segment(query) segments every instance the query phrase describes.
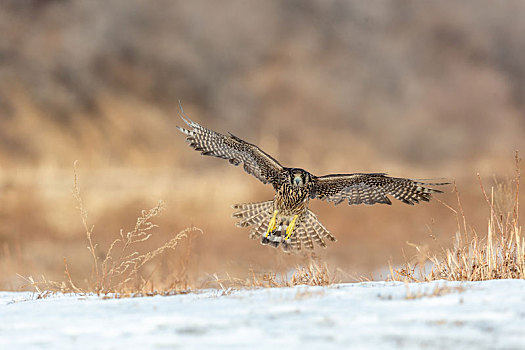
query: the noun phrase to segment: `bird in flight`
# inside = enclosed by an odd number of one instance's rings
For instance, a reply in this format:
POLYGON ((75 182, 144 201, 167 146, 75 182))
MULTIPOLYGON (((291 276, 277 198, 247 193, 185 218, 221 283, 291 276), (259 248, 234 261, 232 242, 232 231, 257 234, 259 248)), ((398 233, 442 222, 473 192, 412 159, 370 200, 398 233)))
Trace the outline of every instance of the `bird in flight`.
POLYGON ((335 237, 321 224, 314 213, 307 208, 311 199, 328 200, 336 205, 346 201, 350 204, 363 204, 372 205, 378 203, 391 205, 388 195, 409 205, 413 205, 422 201, 429 201, 433 193, 442 193, 442 191, 428 187, 444 185, 449 183, 428 183, 410 179, 390 177, 383 173, 369 173, 335 174, 316 176, 303 169, 284 167, 275 159, 255 145, 247 142, 231 134, 225 135, 206 128, 188 119, 181 107, 180 117, 187 124, 188 128, 176 127, 187 136, 186 141, 191 147, 205 155, 226 159, 236 167, 242 163, 245 171, 254 176, 264 184, 271 184, 275 192, 273 200, 261 202, 236 204, 232 207, 237 210, 232 216, 241 220, 236 225, 241 228, 251 226, 250 238, 255 239, 261 237, 262 245, 281 246, 285 251, 307 249, 314 249, 313 241, 326 248, 325 240, 336 241, 335 237))

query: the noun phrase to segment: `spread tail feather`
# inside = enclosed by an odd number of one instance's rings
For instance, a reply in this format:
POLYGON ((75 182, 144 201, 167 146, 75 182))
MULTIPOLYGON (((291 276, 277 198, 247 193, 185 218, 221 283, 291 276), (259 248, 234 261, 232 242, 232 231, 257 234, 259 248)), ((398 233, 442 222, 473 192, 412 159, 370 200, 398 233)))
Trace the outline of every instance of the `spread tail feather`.
POLYGON ((285 251, 306 249, 312 250, 314 247, 313 241, 322 247, 326 247, 325 239, 335 242, 336 238, 321 224, 314 213, 307 209, 305 213, 301 215, 297 221, 294 231, 288 240, 284 240, 287 228, 286 224, 278 224, 276 229, 267 236, 265 235, 273 215, 273 201, 268 201, 264 202, 248 203, 237 204, 232 207, 237 210, 232 216, 240 219, 235 225, 239 227, 246 227, 251 226, 250 235, 251 239, 261 238, 261 243, 265 245, 271 245, 275 247, 281 246, 285 251))
POLYGON ((268 201, 264 202, 248 203, 236 204, 231 207, 239 210, 233 214, 233 217, 242 219, 236 223, 236 226, 243 227, 253 226, 250 232, 250 239, 256 239, 266 232, 268 226, 273 212, 273 201, 268 201))
POLYGON ((325 238, 335 243, 336 238, 321 224, 314 213, 308 209, 302 222, 303 229, 297 231, 297 235, 304 236, 300 239, 307 243, 309 247, 313 248, 312 240, 314 241, 322 247, 326 247, 326 242, 322 239, 325 238))

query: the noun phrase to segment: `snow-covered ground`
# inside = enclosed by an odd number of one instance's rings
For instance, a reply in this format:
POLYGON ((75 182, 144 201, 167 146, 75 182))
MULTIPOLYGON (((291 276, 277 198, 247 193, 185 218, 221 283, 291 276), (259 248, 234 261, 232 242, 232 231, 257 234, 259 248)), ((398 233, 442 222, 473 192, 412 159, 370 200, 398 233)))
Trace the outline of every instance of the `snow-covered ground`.
POLYGON ((0 349, 69 349, 149 349, 162 348, 195 349, 223 348, 228 349, 318 349, 322 348, 363 349, 525 349, 525 280, 499 280, 472 283, 440 282, 405 285, 401 283, 379 282, 334 285, 327 287, 305 287, 235 291, 225 296, 220 290, 177 296, 102 300, 96 297, 54 296, 39 300, 31 299, 31 293, 0 292, 0 349), (445 294, 429 297, 437 290, 445 294), (407 300, 407 295, 421 296, 407 300))

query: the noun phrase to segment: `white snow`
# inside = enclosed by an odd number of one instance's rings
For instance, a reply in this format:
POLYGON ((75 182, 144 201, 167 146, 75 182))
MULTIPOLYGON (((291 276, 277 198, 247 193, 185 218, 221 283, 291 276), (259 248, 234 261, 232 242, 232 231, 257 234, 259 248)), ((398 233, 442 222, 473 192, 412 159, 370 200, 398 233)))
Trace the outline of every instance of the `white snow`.
POLYGON ((525 280, 497 280, 481 282, 437 282, 407 285, 393 282, 373 282, 335 285, 327 287, 306 287, 233 291, 229 296, 214 290, 185 295, 103 300, 95 296, 85 297, 62 295, 36 300, 28 293, 0 292, 0 349, 66 349, 71 348, 94 349, 159 349, 163 348, 194 349, 222 348, 227 349, 397 349, 525 349, 525 280), (430 296, 437 287, 450 291, 442 296, 430 296), (427 295, 413 299, 407 299, 407 290, 413 295, 427 295))

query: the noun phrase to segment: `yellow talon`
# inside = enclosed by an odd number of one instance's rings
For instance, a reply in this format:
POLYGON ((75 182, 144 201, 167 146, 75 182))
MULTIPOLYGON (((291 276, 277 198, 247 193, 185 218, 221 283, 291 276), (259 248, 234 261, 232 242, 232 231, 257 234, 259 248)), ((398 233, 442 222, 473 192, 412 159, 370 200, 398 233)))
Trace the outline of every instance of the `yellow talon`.
POLYGON ((295 226, 295 223, 298 217, 298 215, 295 215, 293 219, 286 229, 286 233, 285 240, 288 240, 292 234, 295 226))
POLYGON ((272 220, 271 218, 266 234, 265 235, 266 238, 268 236, 270 232, 274 231, 276 227, 276 218, 278 211, 279 210, 275 210, 273 214, 272 220))

